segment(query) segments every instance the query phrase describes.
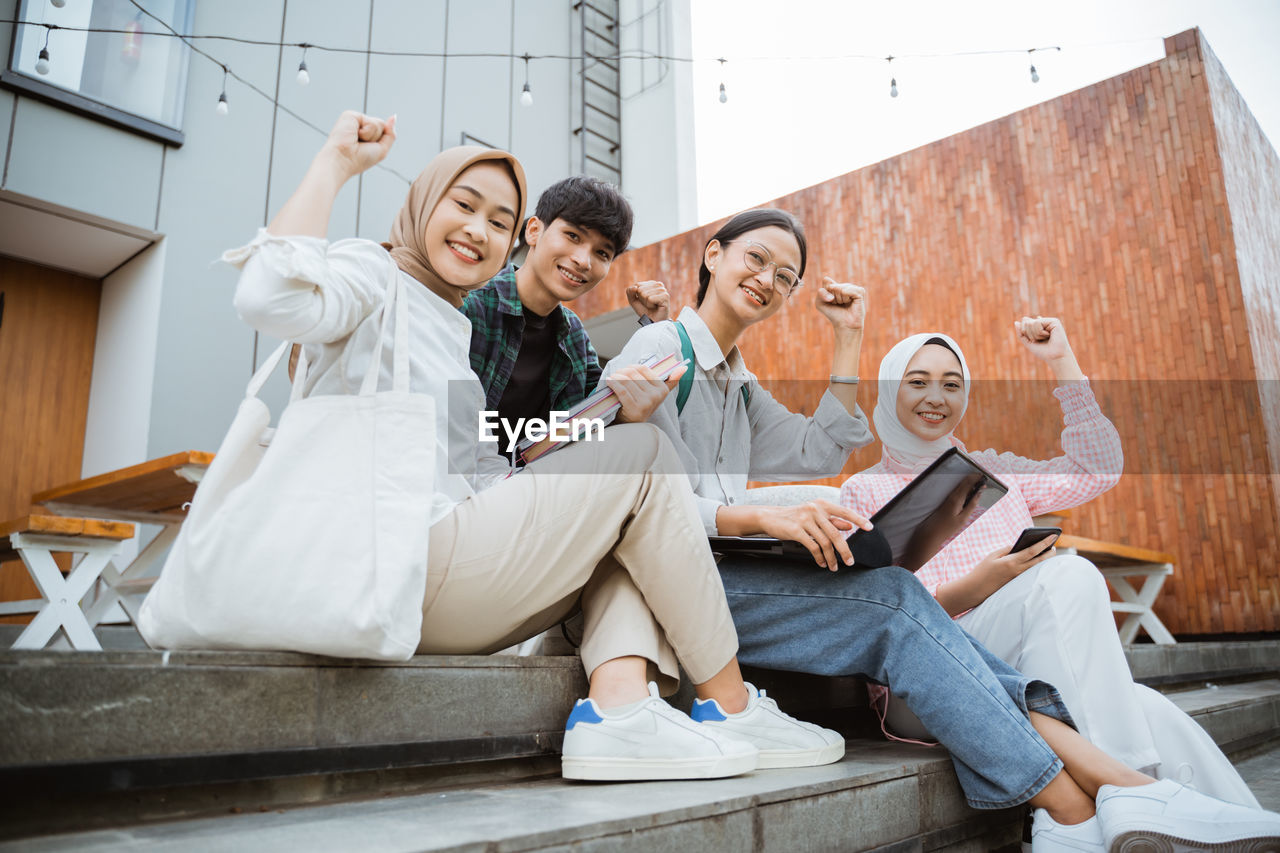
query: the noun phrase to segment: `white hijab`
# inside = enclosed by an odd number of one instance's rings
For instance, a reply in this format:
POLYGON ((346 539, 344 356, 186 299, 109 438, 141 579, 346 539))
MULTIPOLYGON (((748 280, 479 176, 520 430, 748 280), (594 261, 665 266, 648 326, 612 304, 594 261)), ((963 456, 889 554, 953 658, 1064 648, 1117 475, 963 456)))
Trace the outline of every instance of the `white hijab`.
POLYGON ((964 407, 954 421, 958 423, 967 407, 970 386, 970 375, 963 353, 953 339, 941 333, 924 333, 910 336, 893 347, 882 360, 879 372, 878 398, 873 413, 874 425, 883 446, 883 452, 898 463, 914 468, 934 459, 953 445, 952 433, 929 442, 912 434, 899 420, 896 409, 898 390, 911 359, 930 341, 943 341, 959 359, 963 379, 964 407))

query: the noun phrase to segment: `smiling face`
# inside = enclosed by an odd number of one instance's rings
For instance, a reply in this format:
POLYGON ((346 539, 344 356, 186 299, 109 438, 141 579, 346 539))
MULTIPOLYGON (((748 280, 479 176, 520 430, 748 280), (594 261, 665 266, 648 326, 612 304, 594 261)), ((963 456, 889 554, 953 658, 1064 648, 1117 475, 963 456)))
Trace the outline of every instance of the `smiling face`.
POLYGON ((910 433, 925 441, 933 441, 947 435, 955 429, 963 415, 966 403, 962 370, 959 359, 947 347, 936 344, 926 344, 911 359, 898 389, 896 404, 896 413, 899 420, 910 433))
POLYGON ((521 281, 520 299, 532 310, 547 314, 558 303, 571 301, 590 291, 608 274, 616 250, 611 240, 592 228, 580 226, 559 218, 548 224, 532 216, 527 224, 525 234, 530 250, 521 272, 528 271, 531 275, 519 276, 518 280, 527 280, 527 286, 521 281))
POLYGON ((423 245, 432 268, 448 284, 467 291, 485 283, 501 269, 512 242, 517 219, 518 190, 506 167, 495 161, 482 161, 467 168, 454 181, 433 210, 424 228, 423 245))
POLYGON ((799 243, 791 232, 776 226, 767 226, 743 233, 725 244, 715 241, 708 245, 703 258, 711 276, 705 301, 718 304, 746 325, 758 322, 777 312, 787 300, 786 291, 774 284, 774 263, 780 269, 789 269, 798 276, 801 260, 799 243), (764 267, 757 273, 748 268, 746 254, 749 250, 759 255, 755 265, 764 267))

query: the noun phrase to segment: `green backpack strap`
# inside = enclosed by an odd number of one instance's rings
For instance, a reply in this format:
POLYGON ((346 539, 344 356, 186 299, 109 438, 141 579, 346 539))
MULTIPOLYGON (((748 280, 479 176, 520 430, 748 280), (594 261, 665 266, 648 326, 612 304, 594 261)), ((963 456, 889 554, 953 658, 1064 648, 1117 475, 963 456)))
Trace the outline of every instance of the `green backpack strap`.
MULTIPOLYGON (((677 409, 678 415, 682 412, 692 388, 694 369, 696 363, 691 340, 687 332, 679 322, 674 322, 680 337, 682 358, 691 362, 679 381, 677 392, 677 409)), ((740 388, 744 403, 744 407, 749 405, 750 395, 748 387, 744 384, 740 388)))
POLYGON ((689 364, 680 379, 677 390, 677 411, 678 415, 682 412, 691 391, 694 377, 694 368, 696 364, 691 340, 687 332, 679 321, 674 322, 680 338, 682 359, 687 360, 689 364))

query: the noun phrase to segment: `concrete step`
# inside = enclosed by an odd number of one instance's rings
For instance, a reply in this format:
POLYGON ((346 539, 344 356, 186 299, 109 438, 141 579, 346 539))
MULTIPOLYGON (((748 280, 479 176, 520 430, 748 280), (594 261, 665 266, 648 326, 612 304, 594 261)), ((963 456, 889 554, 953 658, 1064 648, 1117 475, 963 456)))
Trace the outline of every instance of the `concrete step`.
MULTIPOLYGON (((587 690, 577 657, 421 657, 402 664, 369 664, 294 654, 129 650, 128 629, 107 629, 117 650, 100 653, 0 651, 0 820, 0 837, 32 836, 57 830, 143 823, 191 816, 312 804, 379 794, 413 794, 558 778, 563 723, 574 700, 587 690)), ((1200 722, 1229 753, 1249 749, 1280 734, 1280 677, 1247 677, 1276 673, 1275 642, 1252 644, 1181 644, 1175 647, 1134 646, 1130 659, 1200 722), (1218 679, 1207 687, 1198 678, 1218 679)), ((754 670, 747 677, 782 699, 787 710, 860 739, 850 745, 856 754, 880 746, 860 682, 754 670)), ((674 704, 687 708, 692 696, 681 694, 674 704)))
POLYGON ((965 807, 949 760, 941 750, 880 742, 861 743, 844 761, 827 767, 762 771, 722 781, 596 784, 549 780, 259 812, 254 811, 180 822, 28 839, 0 848, 33 851, 129 851, 270 849, 420 851, 575 851, 613 850, 621 846, 648 851, 709 850, 801 851, 815 850, 930 850, 985 851, 1016 843, 1022 827, 1022 809, 978 813, 965 807))
POLYGON ((1132 672, 1136 680, 1157 688, 1206 681, 1214 682, 1249 677, 1280 674, 1280 639, 1265 640, 1198 642, 1181 642, 1174 645, 1134 644, 1124 648, 1132 672))
POLYGON ((1280 736, 1280 678, 1268 678, 1221 684, 1213 683, 1204 687, 1174 691, 1167 694, 1174 703, 1203 727, 1228 756, 1246 751, 1280 736))

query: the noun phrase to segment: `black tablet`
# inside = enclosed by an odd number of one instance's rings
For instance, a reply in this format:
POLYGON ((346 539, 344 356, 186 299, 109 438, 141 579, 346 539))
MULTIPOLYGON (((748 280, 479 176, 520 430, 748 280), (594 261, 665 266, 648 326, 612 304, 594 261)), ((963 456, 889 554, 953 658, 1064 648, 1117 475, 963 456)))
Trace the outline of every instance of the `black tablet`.
MULTIPOLYGON (((947 450, 870 518, 874 528, 869 532, 856 528, 847 539, 857 567, 870 569, 897 564, 914 572, 1007 493, 1007 487, 960 449, 954 447, 947 450)), ((711 536, 711 550, 716 553, 813 562, 812 554, 798 542, 758 536, 742 537, 711 536)))

